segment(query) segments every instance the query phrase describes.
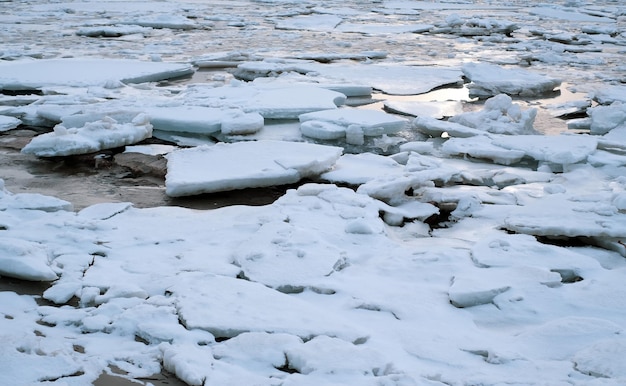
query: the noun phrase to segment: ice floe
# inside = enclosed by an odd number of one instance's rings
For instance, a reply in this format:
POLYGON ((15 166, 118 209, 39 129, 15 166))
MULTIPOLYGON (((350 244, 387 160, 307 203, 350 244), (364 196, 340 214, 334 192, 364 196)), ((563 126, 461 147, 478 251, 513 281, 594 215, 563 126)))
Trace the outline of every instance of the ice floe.
POLYGON ((180 196, 247 188, 289 184, 296 182, 303 178, 315 176, 329 169, 340 156, 343 149, 336 147, 304 143, 276 141, 252 141, 201 147, 168 153, 168 171, 166 179, 166 193, 171 196, 180 196), (222 164, 225 159, 232 159, 229 165, 222 164))
POLYGON ((129 122, 123 122, 119 123, 111 117, 105 117, 104 119, 88 123, 79 128, 67 128, 61 125, 56 125, 53 132, 43 134, 34 138, 22 149, 23 153, 36 155, 42 157, 50 157, 92 153, 104 149, 114 148, 136 143, 152 136, 152 126, 149 122, 149 118, 144 114, 139 114, 129 122))
POLYGON ((116 82, 135 83, 149 82, 188 75, 194 72, 189 64, 157 62, 147 62, 118 59, 101 59, 69 58, 63 59, 37 60, 8 62, 0 63, 0 89, 7 90, 34 90, 54 86, 76 86, 80 87, 97 86, 118 87, 116 82))
POLYGON ((527 70, 516 68, 506 68, 486 63, 466 63, 462 68, 464 75, 472 82, 468 86, 471 95, 483 97, 488 97, 502 93, 512 95, 528 96, 539 95, 553 91, 557 87, 562 83, 560 79, 538 74, 527 70))

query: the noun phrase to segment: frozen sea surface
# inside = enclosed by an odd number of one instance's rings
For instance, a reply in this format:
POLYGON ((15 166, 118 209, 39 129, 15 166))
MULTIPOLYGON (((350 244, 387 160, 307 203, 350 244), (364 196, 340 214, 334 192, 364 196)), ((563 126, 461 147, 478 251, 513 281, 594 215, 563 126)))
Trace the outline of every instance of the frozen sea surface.
POLYGON ((362 1, 160 1, 0 1, 0 385, 9 385, 317 385, 626 385, 626 289, 626 93, 623 58, 626 45, 626 7, 615 1, 500 2, 362 1), (239 203, 215 209, 191 208, 179 195, 217 202, 217 197, 239 203))

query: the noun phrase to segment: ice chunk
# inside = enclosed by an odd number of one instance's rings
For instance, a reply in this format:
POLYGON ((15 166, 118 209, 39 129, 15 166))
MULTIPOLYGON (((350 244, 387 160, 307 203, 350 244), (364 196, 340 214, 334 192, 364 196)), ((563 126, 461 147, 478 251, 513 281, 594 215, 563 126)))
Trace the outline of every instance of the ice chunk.
POLYGON ((300 123, 300 129, 303 135, 312 138, 323 140, 330 140, 344 138, 346 135, 346 127, 344 126, 329 122, 314 120, 311 120, 300 123))
POLYGON ((181 196, 255 187, 264 187, 292 183, 296 182, 302 178, 314 176, 328 170, 342 154, 342 148, 305 143, 262 140, 251 142, 241 142, 230 144, 221 143, 216 145, 176 151, 168 154, 168 172, 166 178, 166 193, 171 196, 181 196))
POLYGON ((154 129, 164 131, 208 134, 221 131, 221 126, 223 121, 243 112, 233 109, 227 109, 198 106, 163 106, 159 107, 146 108, 146 112, 150 117, 150 121, 154 129))
POLYGON ((37 281, 50 281, 55 280, 59 277, 51 268, 49 264, 49 258, 47 249, 41 245, 37 243, 10 237, 2 237, 0 240, 0 275, 26 280, 37 281))
POLYGON ((114 148, 136 143, 152 136, 152 126, 145 115, 140 114, 129 123, 117 123, 112 117, 86 124, 82 127, 68 129, 60 125, 55 126, 54 132, 43 134, 34 138, 21 151, 26 154, 34 154, 41 157, 49 157, 91 153, 104 149, 114 148))
POLYGON ((503 93, 509 95, 532 96, 538 95, 552 91, 561 84, 561 80, 543 75, 538 74, 521 69, 508 69, 495 65, 484 63, 467 63, 462 68, 464 75, 472 82, 468 86, 471 95, 487 97, 503 93))
POLYGON ((72 86, 76 87, 99 86, 104 86, 114 80, 129 83, 137 83, 157 81, 192 74, 193 70, 191 66, 186 64, 155 62, 144 62, 132 60, 116 59, 87 59, 69 58, 67 59, 51 59, 5 62, 0 64, 0 89, 9 90, 29 90, 52 86, 72 86))
POLYGON ((598 141, 595 137, 584 135, 566 135, 552 136, 530 135, 520 135, 516 136, 505 136, 494 139, 493 144, 506 149, 521 151, 538 161, 547 161, 555 164, 566 165, 582 162, 586 160, 588 156, 596 150, 598 141))
POLYGON ((491 98, 486 101, 483 109, 475 112, 469 112, 456 115, 450 118, 449 122, 458 123, 473 128, 488 131, 486 132, 501 134, 536 134, 533 125, 537 112, 535 108, 522 111, 519 105, 512 102, 512 98, 505 94, 500 94, 491 98))
POLYGON ((619 102, 615 102, 608 106, 599 106, 588 109, 588 114, 591 118, 591 125, 590 130, 592 134, 602 135, 607 133, 626 122, 626 103, 619 102))
POLYGON ((20 119, 13 117, 0 115, 0 132, 11 130, 18 127, 18 126, 22 124, 22 122, 20 119))
POLYGON ((598 138, 598 148, 605 149, 617 149, 626 150, 626 125, 623 124, 613 129, 608 133, 598 138))
POLYGON ((395 133, 406 127, 408 120, 380 111, 372 110, 364 110, 353 108, 342 108, 340 109, 330 110, 314 112, 300 115, 299 119, 302 124, 308 121, 319 121, 332 123, 332 124, 347 127, 351 125, 356 125, 361 127, 365 136, 376 136, 395 133))

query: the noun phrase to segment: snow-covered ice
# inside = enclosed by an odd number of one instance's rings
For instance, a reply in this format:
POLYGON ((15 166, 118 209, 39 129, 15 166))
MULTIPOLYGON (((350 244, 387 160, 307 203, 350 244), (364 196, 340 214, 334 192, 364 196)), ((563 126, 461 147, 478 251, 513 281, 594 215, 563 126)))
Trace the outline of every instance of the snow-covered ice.
POLYGON ((193 68, 187 64, 156 62, 147 62, 117 59, 87 59, 69 58, 65 59, 33 60, 13 61, 0 63, 0 89, 7 90, 30 90, 53 86, 95 86, 118 87, 117 82, 138 83, 156 81, 188 75, 193 72, 193 68))
POLYGON ((524 69, 514 68, 506 68, 491 64, 485 63, 467 63, 462 68, 464 74, 472 83, 469 84, 470 94, 475 96, 486 97, 496 95, 502 93, 510 95, 531 96, 551 92, 561 84, 561 79, 535 73, 524 69))
MULTIPOLYGON (((60 2, 8 2, 0 18, 0 384, 72 386, 107 383, 103 373, 129 384, 248 385, 626 385, 626 299, 626 97, 623 58, 626 37, 624 8, 616 1, 513 2, 349 1, 108 1, 75 0, 60 2), (70 177, 93 181, 93 174, 110 181, 86 207, 41 192, 52 183, 61 195, 70 177), (163 162, 159 178, 124 173, 115 159, 131 153, 163 162), (192 208, 194 200, 210 202, 239 195, 244 204, 211 209, 192 208), (146 207, 143 197, 147 191, 161 193, 163 206, 146 207), (123 188, 140 191, 131 201, 117 183, 125 178, 133 181, 123 188), (270 190, 279 193, 261 206, 251 205, 270 190)), ((88 185, 73 194, 94 194, 88 185)))
POLYGON ((272 141, 252 141, 229 144, 220 143, 215 145, 175 151, 168 155, 168 173, 166 177, 166 193, 171 196, 181 196, 238 189, 290 184, 307 177, 312 177, 330 169, 344 150, 337 147, 294 142, 272 141))

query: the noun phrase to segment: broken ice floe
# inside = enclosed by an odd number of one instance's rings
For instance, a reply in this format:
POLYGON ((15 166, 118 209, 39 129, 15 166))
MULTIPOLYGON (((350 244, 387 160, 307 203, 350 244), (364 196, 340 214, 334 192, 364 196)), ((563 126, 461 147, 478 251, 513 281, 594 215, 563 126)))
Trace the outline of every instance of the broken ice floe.
POLYGON ((388 94, 401 95, 411 95, 425 93, 435 88, 446 85, 462 85, 462 73, 460 69, 447 67, 427 66, 412 66, 372 64, 364 65, 334 64, 324 64, 313 62, 290 60, 269 60, 241 63, 234 74, 241 79, 250 80, 260 77, 277 76, 283 73, 292 72, 306 74, 314 79, 324 79, 336 82, 339 81, 369 85, 388 94))
POLYGON ((533 96, 544 94, 552 91, 562 83, 560 79, 538 74, 523 69, 515 68, 504 68, 496 65, 485 63, 466 63, 462 68, 464 74, 471 82, 468 86, 471 95, 482 97, 488 97, 502 93, 510 95, 533 96))
POLYGON ((315 176, 329 169, 340 156, 343 149, 336 147, 294 142, 270 141, 254 141, 228 144, 222 143, 216 145, 176 151, 168 154, 168 170, 166 178, 166 193, 170 196, 181 196, 238 189, 288 184, 296 182, 303 178, 315 176), (223 164, 223 159, 232 159, 228 165, 223 164))
POLYGON ((88 123, 79 128, 67 128, 58 124, 51 133, 42 134, 34 138, 22 149, 23 153, 36 155, 42 157, 50 157, 92 153, 104 149, 114 148, 136 143, 152 136, 152 126, 149 122, 149 118, 144 114, 139 114, 129 122, 118 123, 115 119, 109 117, 96 121, 88 123))
POLYGON ((77 87, 100 86, 117 86, 116 82, 133 83, 151 82, 193 74, 193 68, 187 64, 156 62, 146 62, 118 59, 85 59, 69 58, 67 59, 56 59, 26 60, 0 63, 0 90, 34 90, 52 86, 72 86, 77 87))

